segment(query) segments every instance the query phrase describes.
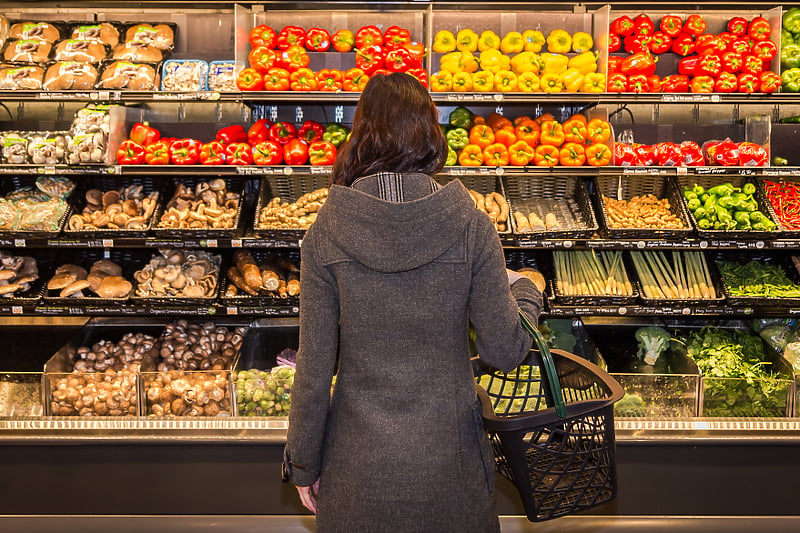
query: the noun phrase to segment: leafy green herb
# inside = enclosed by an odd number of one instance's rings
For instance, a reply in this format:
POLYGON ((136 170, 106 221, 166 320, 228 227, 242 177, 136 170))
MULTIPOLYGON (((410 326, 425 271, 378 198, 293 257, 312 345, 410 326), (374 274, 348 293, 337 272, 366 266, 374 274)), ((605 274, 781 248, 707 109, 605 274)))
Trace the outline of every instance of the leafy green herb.
POLYGON ((800 286, 791 281, 785 271, 778 265, 767 263, 761 263, 753 260, 745 264, 729 261, 718 261, 717 266, 721 276, 731 296, 769 297, 774 298, 787 298, 800 297, 800 286))

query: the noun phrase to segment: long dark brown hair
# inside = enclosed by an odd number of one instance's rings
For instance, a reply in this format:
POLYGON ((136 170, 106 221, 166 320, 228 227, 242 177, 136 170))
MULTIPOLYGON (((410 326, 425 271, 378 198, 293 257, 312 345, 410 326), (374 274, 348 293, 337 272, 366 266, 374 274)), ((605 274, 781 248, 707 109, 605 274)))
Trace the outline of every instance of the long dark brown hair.
POLYGON ((387 75, 379 74, 370 79, 361 96, 355 111, 351 138, 341 147, 333 166, 331 178, 331 183, 348 186, 357 178, 380 172, 416 172, 432 175, 442 171, 448 154, 446 141, 438 124, 438 112, 427 90, 412 76, 400 72, 387 75))

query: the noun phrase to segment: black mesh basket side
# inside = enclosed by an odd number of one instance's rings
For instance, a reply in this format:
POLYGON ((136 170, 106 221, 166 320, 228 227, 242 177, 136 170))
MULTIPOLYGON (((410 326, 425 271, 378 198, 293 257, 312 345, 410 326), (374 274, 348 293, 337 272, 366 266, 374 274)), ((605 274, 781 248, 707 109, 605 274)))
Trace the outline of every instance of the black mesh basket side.
MULTIPOLYGON (((634 265, 631 254, 637 252, 625 252, 628 269, 635 287, 642 301, 646 303, 656 304, 663 303, 669 303, 673 304, 677 302, 688 305, 695 304, 722 303, 725 299, 724 291, 721 280, 714 261, 703 253, 705 259, 716 295, 714 298, 651 298, 645 295, 643 287, 643 283, 634 265)), ((679 252, 675 249, 674 252, 679 252)))
POLYGON ((262 177, 254 216, 253 231, 258 236, 281 240, 298 240, 304 237, 306 229, 292 229, 270 228, 259 223, 260 214, 264 207, 275 197, 280 197, 282 202, 294 202, 304 194, 310 193, 322 188, 328 188, 330 178, 328 174, 310 175, 294 175, 262 177))
MULTIPOLYGON (((502 182, 497 176, 453 176, 440 174, 434 177, 439 184, 445 185, 452 181, 457 180, 461 182, 467 190, 474 190, 485 196, 487 194, 494 192, 499 193, 507 202, 509 201, 502 182)), ((509 210, 509 219, 506 223, 506 229, 498 232, 501 235, 509 235, 513 232, 510 219, 512 218, 510 208, 509 210)))

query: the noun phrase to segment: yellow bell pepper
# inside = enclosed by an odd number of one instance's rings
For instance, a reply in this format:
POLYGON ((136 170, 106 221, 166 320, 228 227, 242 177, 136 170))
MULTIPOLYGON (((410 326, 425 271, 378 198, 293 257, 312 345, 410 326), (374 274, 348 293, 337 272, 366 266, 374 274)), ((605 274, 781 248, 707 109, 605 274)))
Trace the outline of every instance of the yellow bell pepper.
POLYGON ((494 85, 494 74, 488 71, 480 71, 472 74, 473 90, 480 92, 487 92, 492 90, 494 85))
POLYGON ((477 33, 470 29, 461 29, 456 36, 456 49, 463 51, 473 52, 477 50, 479 37, 477 33))
POLYGON ((582 87, 581 86, 580 92, 589 93, 600 93, 605 91, 606 83, 606 76, 601 73, 589 73, 585 75, 582 87))
POLYGON ((471 73, 465 72, 460 72, 455 74, 454 74, 452 79, 453 91, 458 92, 468 92, 472 90, 473 86, 473 82, 471 73))
POLYGON ((506 54, 515 54, 523 51, 524 43, 521 32, 511 31, 504 36, 500 43, 500 50, 506 54))
POLYGON ((501 92, 509 92, 516 91, 518 83, 516 74, 508 70, 499 70, 494 76, 494 85, 497 90, 501 92))
POLYGON ((570 57, 568 63, 568 68, 577 68, 583 75, 590 73, 596 72, 598 67, 597 62, 597 56, 596 52, 588 51, 575 56, 570 57))
POLYGON ((547 37, 546 40, 549 52, 564 54, 570 52, 572 45, 572 36, 564 30, 560 29, 557 29, 550 32, 547 37))
POLYGON ((511 69, 515 74, 519 75, 525 72, 531 72, 538 74, 540 70, 540 58, 538 54, 530 51, 527 51, 516 54, 510 61, 511 69))
POLYGON ((498 49, 488 49, 481 52, 479 58, 480 67, 483 70, 489 71, 494 74, 501 70, 510 70, 510 57, 503 54, 498 49))
POLYGON ((522 34, 524 45, 524 51, 540 52, 546 42, 544 35, 540 30, 525 30, 522 34))
POLYGON ((478 64, 477 60, 472 53, 465 51, 455 51, 442 56, 440 60, 440 69, 445 70, 453 74, 464 71, 467 72, 474 72, 478 70, 478 64))
POLYGON ((584 77, 577 68, 569 68, 559 76, 564 87, 565 92, 569 92, 571 93, 578 92, 582 86, 584 79, 584 77))
POLYGON ((501 40, 499 36, 492 31, 488 30, 482 32, 478 40, 478 50, 482 52, 483 51, 493 49, 499 50, 501 40))
POLYGON ((517 81, 517 87, 520 92, 540 92, 540 79, 538 75, 532 72, 524 72, 518 76, 517 81))
POLYGON ((546 52, 540 55, 541 65, 540 73, 550 73, 558 75, 567 70, 569 58, 565 55, 546 52))
POLYGON ((564 88, 562 79, 561 79, 560 75, 552 73, 546 73, 540 77, 540 86, 541 90, 547 93, 558 93, 562 92, 564 88))
POLYGON ((451 91, 453 87, 453 74, 445 70, 441 70, 434 74, 431 79, 431 90, 435 92, 444 92, 451 91))
POLYGON ((574 52, 581 53, 586 52, 592 49, 594 44, 592 36, 588 33, 584 32, 577 32, 572 35, 572 48, 574 52))
POLYGON ((441 53, 453 52, 456 48, 456 39, 452 32, 445 30, 441 30, 436 33, 432 47, 434 52, 441 53))

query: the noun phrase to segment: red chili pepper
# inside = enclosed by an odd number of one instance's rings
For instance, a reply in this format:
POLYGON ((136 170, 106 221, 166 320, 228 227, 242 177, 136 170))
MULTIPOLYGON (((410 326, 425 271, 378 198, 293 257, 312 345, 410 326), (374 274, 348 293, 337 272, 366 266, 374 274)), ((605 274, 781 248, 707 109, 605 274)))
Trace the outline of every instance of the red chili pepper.
POLYGON ((634 30, 634 24, 632 19, 628 16, 620 16, 612 21, 610 25, 611 34, 612 33, 616 34, 622 37, 627 36, 632 34, 634 30))
POLYGON ((638 14, 633 20, 633 33, 641 35, 652 35, 655 30, 655 25, 652 19, 648 15, 644 14, 638 14))
POLYGON ((306 34, 305 41, 305 46, 308 50, 320 52, 327 51, 330 47, 330 35, 327 30, 320 28, 310 28, 306 34))
POLYGON ((356 68, 360 69, 370 77, 376 70, 384 67, 384 56, 382 47, 379 45, 371 45, 363 48, 356 48, 356 68))
POLYGON ((720 73, 715 82, 715 87, 714 85, 715 92, 724 93, 730 93, 735 92, 738 88, 738 80, 736 74, 725 71, 720 73))
POLYGON ((607 91, 611 93, 621 93, 627 91, 628 83, 627 76, 621 73, 609 74, 607 85, 607 91))
POLYGON ((729 50, 722 55, 722 71, 730 73, 736 73, 740 71, 743 63, 743 59, 741 54, 732 50, 729 50))
POLYGON ((297 137, 297 132, 296 128, 292 123, 286 122, 277 122, 270 127, 268 136, 270 140, 274 141, 282 145, 287 143, 292 139, 297 137))
POLYGON ((338 52, 349 52, 353 49, 355 42, 355 37, 352 31, 344 29, 337 30, 331 38, 333 48, 338 52))
POLYGON ((248 60, 250 67, 256 69, 259 73, 263 74, 276 65, 278 60, 278 52, 264 46, 263 46, 252 49, 248 55, 248 60))
POLYGON ((292 139, 283 145, 283 159, 287 165, 303 165, 307 163, 308 159, 308 146, 306 142, 298 139, 292 139))
POLYGON ((743 73, 752 74, 758 76, 763 70, 763 62, 756 56, 752 55, 748 55, 743 58, 743 62, 740 71, 743 73))
POLYGON ((202 145, 200 151, 199 160, 202 165, 221 165, 225 164, 225 147, 220 141, 212 141, 202 145))
POLYGON ((622 46, 622 40, 620 36, 611 32, 608 37, 608 52, 611 53, 616 52, 620 50, 622 46))
POLYGON ((252 148, 253 162, 257 165, 280 165, 283 161, 283 150, 280 144, 269 140, 265 140, 255 144, 252 148))
POLYGON ((692 54, 695 50, 695 44, 691 35, 683 32, 673 39, 672 47, 672 51, 677 54, 684 57, 692 54))
POLYGON ((263 46, 268 48, 273 49, 277 46, 277 35, 273 28, 265 24, 261 24, 252 29, 249 34, 249 40, 251 47, 255 48, 263 46))
POLYGON ((759 88, 759 83, 760 81, 757 75, 747 72, 743 72, 738 75, 738 79, 739 85, 738 92, 745 93, 752 93, 756 92, 759 88))
POLYGON ((734 35, 739 36, 745 35, 747 30, 748 24, 747 20, 741 17, 734 17, 728 22, 727 27, 728 32, 734 35))
POLYGON ((364 26, 357 31, 355 37, 355 48, 360 49, 375 45, 382 46, 384 42, 383 39, 383 35, 380 29, 377 26, 371 25, 369 26, 364 26))
POLYGON ((305 32, 302 28, 295 26, 286 26, 280 31, 276 43, 278 50, 286 50, 293 46, 303 47, 306 36, 305 32))
POLYGON ((148 122, 137 122, 131 129, 129 139, 143 146, 146 146, 155 142, 160 138, 160 131, 150 126, 148 122))
POLYGON ((697 36, 703 34, 706 29, 706 24, 702 16, 695 14, 688 16, 684 25, 683 31, 691 35, 697 36))
POLYGON ((715 54, 701 55, 697 64, 696 64, 694 72, 695 76, 710 76, 715 77, 719 75, 722 70, 722 61, 719 55, 715 54))
POLYGON ((166 165, 170 163, 170 158, 169 149, 172 143, 158 141, 145 146, 145 163, 149 165, 166 165))
POLYGON ((784 228, 792 230, 800 229, 800 184, 792 182, 784 182, 778 183, 766 180, 763 183, 765 193, 772 206, 779 221, 784 228))
POLYGON ((769 39, 771 32, 771 27, 769 21, 762 17, 755 17, 750 22, 747 29, 747 36, 755 41, 760 41, 769 39))
POLYGON ((171 163, 178 165, 193 165, 198 163, 200 150, 202 144, 199 140, 185 138, 177 140, 170 145, 169 154, 171 163))
POLYGON ((316 142, 310 143, 308 150, 309 160, 311 165, 332 165, 336 159, 337 149, 332 143, 325 141, 316 142))
POLYGON ((383 39, 383 46, 388 50, 403 47, 407 43, 411 43, 411 38, 409 30, 393 25, 388 28, 384 34, 383 39))
POLYGON ((269 131, 272 124, 266 119, 259 119, 247 130, 247 142, 251 145, 255 145, 268 139, 269 131))
POLYGON ((670 50, 672 43, 672 38, 666 34, 661 31, 657 31, 653 34, 649 44, 649 50, 654 54, 661 54, 666 52, 670 50))
POLYGON ((740 166, 766 166, 768 159, 768 153, 767 149, 760 145, 752 142, 740 142, 738 145, 738 154, 739 160, 738 162, 740 166))
POLYGON ((695 141, 683 141, 680 146, 683 159, 683 166, 701 166, 705 165, 705 159, 701 148, 695 141))
POLYGON ((142 164, 145 159, 145 148, 137 142, 129 139, 120 143, 117 153, 117 162, 122 165, 135 165, 142 164))
POLYGON ((689 88, 689 76, 681 74, 676 74, 672 75, 668 75, 662 79, 662 91, 670 93, 681 93, 688 92, 689 88))
POLYGON ((668 15, 661 18, 659 26, 660 31, 672 38, 676 37, 682 32, 683 22, 680 16, 672 15, 668 15))
POLYGON ((695 93, 712 93, 714 90, 714 78, 708 75, 703 75, 699 76, 696 76, 690 80, 690 92, 695 93))
POLYGON ((771 93, 776 91, 781 85, 781 77, 777 73, 770 71, 765 71, 759 74, 759 79, 760 83, 759 88, 759 92, 766 93, 771 93))
POLYGON ((237 86, 240 90, 247 91, 259 91, 264 89, 264 80, 260 73, 254 68, 244 68, 239 74, 237 78, 237 86))
POLYGON ((218 130, 214 139, 226 145, 234 143, 247 142, 248 138, 247 132, 242 125, 236 124, 218 130))
POLYGON ((249 165, 253 163, 252 147, 247 143, 241 142, 243 143, 235 143, 227 145, 225 149, 226 164, 240 166, 249 165))
POLYGON ((771 61, 777 54, 777 46, 772 40, 763 40, 755 42, 752 49, 753 55, 755 55, 763 61, 771 61))
POLYGON ((317 122, 309 120, 303 123, 299 129, 297 135, 298 138, 304 140, 310 144, 321 140, 324 133, 324 126, 317 122))

